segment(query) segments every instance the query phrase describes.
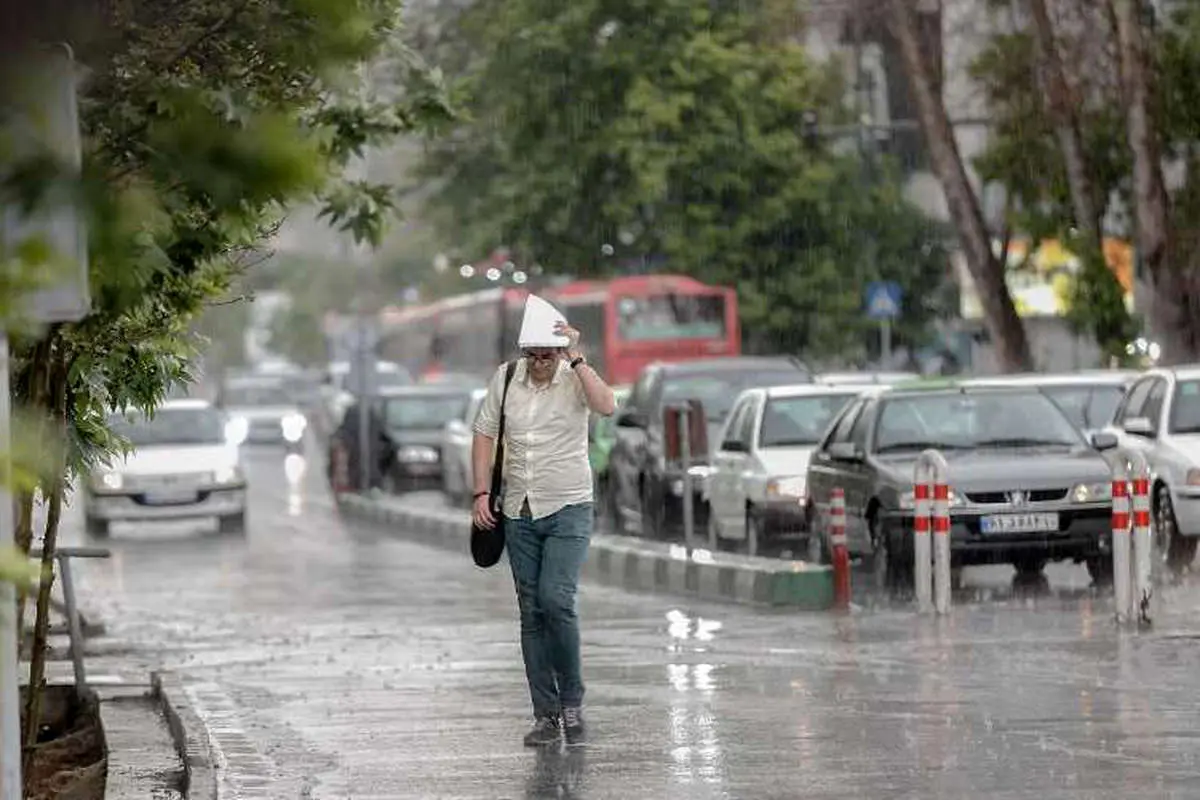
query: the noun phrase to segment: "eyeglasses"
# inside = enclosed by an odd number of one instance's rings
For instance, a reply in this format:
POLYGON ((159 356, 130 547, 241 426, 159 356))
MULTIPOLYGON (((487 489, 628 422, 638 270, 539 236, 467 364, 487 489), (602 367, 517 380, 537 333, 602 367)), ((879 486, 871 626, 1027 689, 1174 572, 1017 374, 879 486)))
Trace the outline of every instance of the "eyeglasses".
POLYGON ((553 361, 559 359, 559 352, 555 350, 547 351, 536 351, 524 350, 521 355, 526 359, 534 361, 553 361))

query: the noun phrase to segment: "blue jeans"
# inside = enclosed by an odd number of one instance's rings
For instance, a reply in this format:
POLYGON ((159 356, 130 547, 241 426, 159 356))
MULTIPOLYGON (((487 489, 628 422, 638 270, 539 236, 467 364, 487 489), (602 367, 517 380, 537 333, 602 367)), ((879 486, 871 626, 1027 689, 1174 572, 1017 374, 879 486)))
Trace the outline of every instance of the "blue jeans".
POLYGON ((568 505, 545 518, 535 520, 528 516, 504 519, 506 544, 518 597, 523 657, 535 716, 557 715, 562 707, 580 707, 584 693, 581 671, 580 640, 577 605, 577 587, 581 570, 587 554, 593 522, 592 503, 568 505))

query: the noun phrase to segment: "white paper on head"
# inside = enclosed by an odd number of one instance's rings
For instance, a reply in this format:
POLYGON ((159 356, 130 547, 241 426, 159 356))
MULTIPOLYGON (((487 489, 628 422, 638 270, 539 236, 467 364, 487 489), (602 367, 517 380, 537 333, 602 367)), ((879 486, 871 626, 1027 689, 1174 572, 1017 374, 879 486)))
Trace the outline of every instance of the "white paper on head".
POLYGON ((559 322, 566 322, 566 317, 547 301, 531 293, 527 298, 521 327, 518 339, 518 347, 566 347, 570 341, 568 337, 555 334, 554 329, 559 322))

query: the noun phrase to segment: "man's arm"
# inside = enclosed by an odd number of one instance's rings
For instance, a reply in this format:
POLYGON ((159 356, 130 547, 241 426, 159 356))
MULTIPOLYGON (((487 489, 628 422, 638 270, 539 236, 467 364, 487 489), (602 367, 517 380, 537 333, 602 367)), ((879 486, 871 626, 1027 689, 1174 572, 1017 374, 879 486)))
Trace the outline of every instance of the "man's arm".
POLYGON ((495 443, 495 439, 484 434, 475 433, 473 437, 472 452, 473 494, 489 493, 490 489, 495 443))
MULTIPOLYGON (((615 398, 612 390, 596 371, 588 363, 584 362, 576 366, 574 371, 579 380, 587 407, 593 412, 605 416, 611 416, 615 411, 615 398)), ((571 361, 580 356, 576 353, 569 353, 568 357, 571 361)))

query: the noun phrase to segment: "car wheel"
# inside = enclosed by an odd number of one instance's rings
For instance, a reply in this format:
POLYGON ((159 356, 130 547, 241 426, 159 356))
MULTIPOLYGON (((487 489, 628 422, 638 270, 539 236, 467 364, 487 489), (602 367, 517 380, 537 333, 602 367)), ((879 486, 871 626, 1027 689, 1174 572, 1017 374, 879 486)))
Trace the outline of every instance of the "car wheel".
POLYGON ((761 516, 755 512, 753 506, 747 505, 745 512, 745 529, 746 535, 743 547, 747 555, 756 556, 760 553, 765 543, 766 532, 761 516))
POLYGON ((1031 557, 1014 560, 1013 565, 1017 573, 1019 578, 1030 578, 1040 576, 1044 569, 1047 562, 1045 558, 1031 557))
POLYGON ((1154 530, 1155 548, 1158 555, 1170 570, 1177 573, 1183 571, 1191 565, 1195 558, 1198 540, 1196 537, 1185 537, 1180 534, 1169 489, 1164 485, 1158 488, 1155 497, 1155 526, 1154 530))
POLYGON ((893 591, 912 588, 914 581, 912 564, 903 564, 898 553, 894 550, 891 538, 881 528, 877 517, 872 516, 867 519, 868 532, 872 545, 871 565, 877 588, 882 591, 893 591))
POLYGON ((109 534, 109 521, 90 516, 86 516, 85 523, 86 533, 90 536, 97 538, 107 538, 109 534))
POLYGON ((608 524, 612 533, 619 535, 626 534, 617 488, 613 479, 606 482, 607 486, 603 496, 608 518, 608 524))
POLYGON ((1086 560, 1085 565, 1094 585, 1098 587, 1107 586, 1112 584, 1114 574, 1113 559, 1111 555, 1092 556, 1086 560))
POLYGON ((246 510, 235 514, 221 516, 219 520, 219 529, 221 533, 236 534, 241 534, 245 532, 246 528, 246 510))
POLYGON ((663 527, 664 508, 662 502, 656 502, 650 487, 648 480, 643 479, 641 484, 640 499, 641 525, 642 535, 647 538, 654 539, 661 538, 663 527))

